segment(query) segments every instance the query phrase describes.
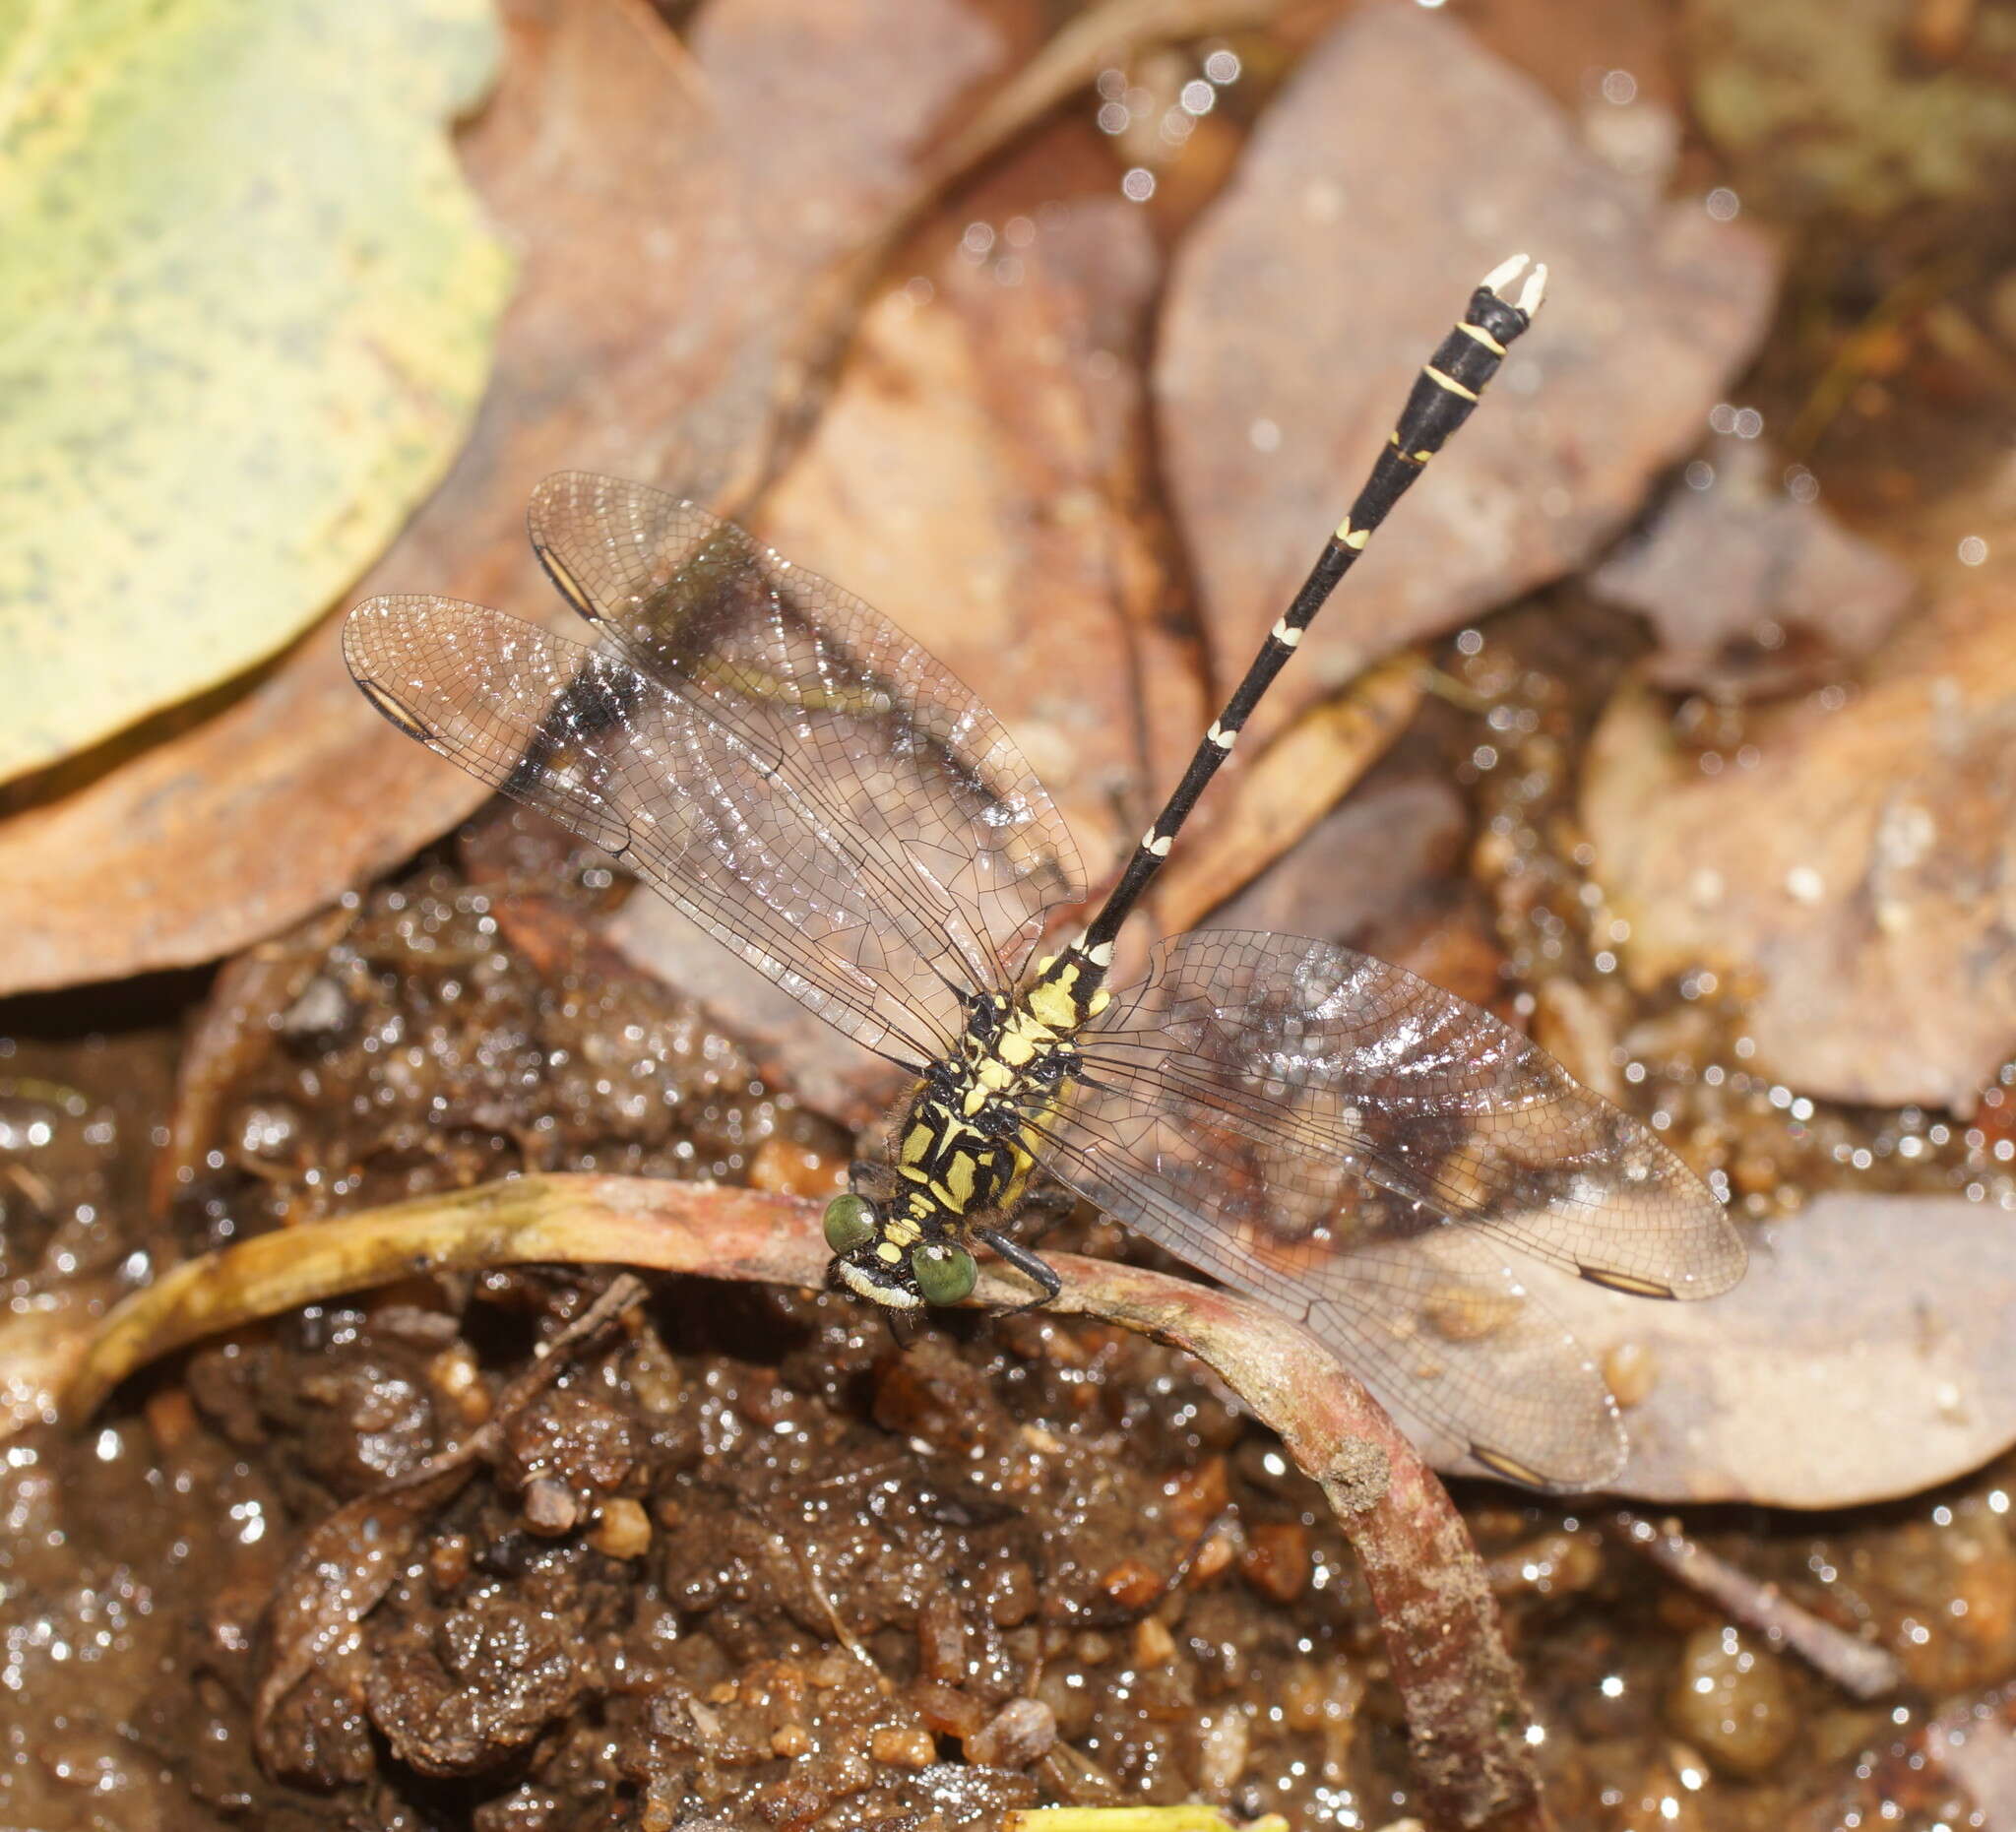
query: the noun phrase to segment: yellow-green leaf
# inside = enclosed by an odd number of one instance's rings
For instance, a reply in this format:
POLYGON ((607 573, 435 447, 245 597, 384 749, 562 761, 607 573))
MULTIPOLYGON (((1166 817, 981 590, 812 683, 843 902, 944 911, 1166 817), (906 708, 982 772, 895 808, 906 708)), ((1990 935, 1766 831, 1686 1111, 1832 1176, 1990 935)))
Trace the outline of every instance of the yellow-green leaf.
POLYGON ((9 0, 0 6, 0 779, 45 764, 247 668, 313 621, 379 552, 459 448, 479 398, 512 269, 458 171, 446 128, 488 90, 500 45, 488 0, 9 0))

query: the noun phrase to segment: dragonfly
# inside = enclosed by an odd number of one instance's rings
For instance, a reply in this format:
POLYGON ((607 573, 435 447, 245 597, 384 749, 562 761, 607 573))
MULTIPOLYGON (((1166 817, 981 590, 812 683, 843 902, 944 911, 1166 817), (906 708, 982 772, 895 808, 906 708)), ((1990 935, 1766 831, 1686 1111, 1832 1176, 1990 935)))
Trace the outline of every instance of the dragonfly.
POLYGON ((1468 415, 1542 301, 1546 271, 1519 255, 1487 275, 1422 370, 1364 484, 1098 908, 1068 944, 1040 951, 1088 898, 1078 854, 1058 811, 998 719, 940 663, 870 606, 693 503, 636 482, 566 473, 538 485, 528 518, 535 552, 595 640, 580 644, 493 609, 431 596, 374 597, 347 616, 344 651, 358 688, 403 732, 600 848, 808 1009, 909 1073, 912 1090, 824 1213, 831 1287, 902 1313, 967 1298, 984 1246, 1053 1298, 1059 1275, 1010 1230, 1035 1177, 1051 1178, 1211 1276, 1296 1318, 1343 1358, 1431 1458, 1538 1487, 1589 1488, 1614 1477, 1627 1449, 1616 1407, 1599 1374, 1533 1289, 1532 1262, 1650 1299, 1706 1298, 1742 1276, 1744 1247, 1715 1195, 1650 1128, 1587 1090, 1519 1030, 1403 970, 1323 940, 1211 927, 1161 940, 1136 984, 1109 985, 1117 938, 1252 713, 1392 507, 1468 415))

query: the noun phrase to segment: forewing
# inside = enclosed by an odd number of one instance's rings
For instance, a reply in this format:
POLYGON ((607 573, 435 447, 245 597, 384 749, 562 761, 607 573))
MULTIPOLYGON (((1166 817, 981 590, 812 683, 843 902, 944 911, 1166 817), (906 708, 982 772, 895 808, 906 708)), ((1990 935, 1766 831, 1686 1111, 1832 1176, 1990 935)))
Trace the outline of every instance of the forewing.
POLYGON ((854 833, 794 798, 775 759, 618 657, 587 648, 484 607, 427 596, 373 599, 352 610, 344 630, 346 660, 359 686, 389 720, 472 775, 613 853, 731 949, 842 1030, 883 1053, 913 1065, 940 1052, 964 1020, 957 1001, 935 970, 953 965, 941 951, 922 959, 912 939, 885 923, 870 857, 854 833))
MULTIPOLYGON (((1015 982, 1051 907, 1083 898, 1079 861, 1060 815, 998 721, 942 665, 867 604, 764 548, 740 529, 661 491, 607 477, 566 473, 543 480, 535 493, 529 519, 535 546, 562 593, 632 663, 771 762, 796 801, 850 837, 886 926, 904 936, 920 974, 935 981, 950 974, 968 987, 1015 982)), ((936 990, 918 983, 910 994, 929 1005, 936 990)))
POLYGON ((1720 1204, 1649 1130, 1582 1088, 1529 1040, 1474 1006, 1388 965, 1322 942, 1236 931, 1201 931, 1162 944, 1141 986, 1117 998, 1104 1024, 1080 1039, 1086 1076, 1046 1124, 1059 1172, 1093 1199, 1215 1275, 1280 1304, 1338 1342, 1392 1410, 1493 1465, 1568 1485, 1601 1479, 1619 1442, 1601 1388, 1582 1356, 1519 1287, 1504 1249, 1512 1246, 1609 1286, 1651 1295, 1705 1297, 1740 1277, 1744 1252, 1720 1204), (1451 1273, 1503 1288, 1508 1304, 1480 1310, 1447 1302, 1451 1273))

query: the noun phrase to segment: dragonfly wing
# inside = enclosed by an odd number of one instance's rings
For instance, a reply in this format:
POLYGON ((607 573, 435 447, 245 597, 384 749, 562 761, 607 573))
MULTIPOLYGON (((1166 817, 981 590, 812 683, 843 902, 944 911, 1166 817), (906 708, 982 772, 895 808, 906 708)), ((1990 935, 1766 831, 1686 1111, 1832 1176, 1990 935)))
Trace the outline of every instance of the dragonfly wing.
POLYGON ((1496 1466, 1568 1485, 1588 1482, 1616 1452, 1615 1424, 1586 1360, 1519 1284, 1506 1249, 1517 1249, 1614 1288, 1652 1295, 1704 1296, 1733 1284, 1744 1266, 1742 1245, 1716 1199, 1648 1129, 1581 1087, 1529 1040, 1479 1009, 1398 969, 1327 943, 1238 931, 1200 931, 1161 944, 1141 986, 1117 997, 1103 1024, 1080 1038, 1085 1077, 1045 1124, 1059 1175, 1196 1265, 1302 1316, 1345 1351, 1393 1411, 1496 1466), (1475 1284, 1504 1299, 1480 1308, 1461 1295, 1475 1284), (1413 1345, 1436 1345, 1434 1379, 1413 1345))
POLYGON ((1379 1213, 1397 1200, 1367 1185, 1354 1203, 1345 1178, 1335 1196, 1343 1222, 1292 1235, 1283 1226, 1283 1205, 1264 1196, 1266 1173, 1242 1143, 1194 1126, 1186 1149, 1156 1148, 1143 1127, 1108 1106, 1089 1106, 1075 1093, 1061 1119, 1037 1124, 1046 1136, 1045 1166, 1091 1201, 1197 1266, 1304 1324, 1354 1370, 1423 1453, 1446 1469, 1462 1464, 1543 1487, 1579 1490, 1604 1486, 1621 1468, 1627 1448, 1613 1402, 1587 1355, 1527 1289, 1490 1237, 1423 1213, 1379 1213))
MULTIPOLYGON (((1051 907, 1083 899, 1081 866, 1063 820, 997 719, 939 663, 864 602, 771 552, 738 528, 660 490, 603 476, 563 473, 536 489, 529 516, 534 546, 563 594, 628 661, 770 762, 795 801, 850 838, 875 895, 878 923, 901 936, 923 979, 950 977, 969 988, 1016 982, 1051 907)), ((935 988, 918 983, 908 991, 929 1004, 935 988)))
POLYGON ((954 970, 942 943, 926 957, 922 942, 886 922, 876 860, 853 832, 793 797, 774 756, 717 725, 685 699, 619 657, 585 647, 485 607, 428 596, 373 599, 352 610, 344 630, 346 660, 359 686, 389 720, 472 775, 613 853, 726 945, 834 1025, 884 1054, 914 1064, 940 1052, 964 1017, 941 973, 954 970))

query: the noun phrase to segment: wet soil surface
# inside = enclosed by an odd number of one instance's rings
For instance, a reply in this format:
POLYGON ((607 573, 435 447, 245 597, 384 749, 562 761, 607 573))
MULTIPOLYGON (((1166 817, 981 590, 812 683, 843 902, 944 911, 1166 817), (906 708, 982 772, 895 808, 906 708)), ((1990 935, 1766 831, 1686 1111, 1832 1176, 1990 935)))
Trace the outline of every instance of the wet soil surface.
MULTIPOLYGON (((15 1437, 0 1475, 1 1825, 46 1827, 989 1826, 1011 1804, 1208 1799, 1308 1824, 1386 1826, 1410 1801, 1405 1738, 1354 1562, 1316 1491, 1194 1362, 1119 1331, 1030 1316, 934 1321, 904 1347, 858 1305, 829 1296, 668 1282, 604 1334, 565 1350, 541 1391, 506 1390, 607 1283, 605 1273, 562 1268, 417 1283, 212 1344, 136 1383, 81 1434, 39 1424, 15 1437)), ((845 1161, 847 1140, 755 1080, 742 1054, 653 982, 610 969, 565 904, 485 895, 437 866, 229 971, 185 1057, 170 1128, 171 1033, 135 1031, 91 1045, 16 1042, 6 1061, 3 1241, 19 1317, 57 1268, 143 1267, 239 1234, 535 1166, 823 1186, 845 1161), (163 1203, 152 1224, 139 1191, 151 1167, 163 1203)), ((1934 1702, 1992 1701, 2016 1670, 2016 1564, 2005 1469, 1939 1496, 1832 1522, 1732 1517, 1706 1537, 1760 1577, 1901 1656, 1914 1685, 1904 1701, 1860 1706, 1640 1561, 1613 1518, 1478 1488, 1468 1506, 1532 1687, 1553 1804, 1566 1826, 1821 1827, 1882 1792, 1914 1826, 1968 1823, 1960 1787, 1926 1751, 1934 1702)), ((1125 1243, 1082 1216, 1049 1238, 1113 1252, 1125 1243)))
MULTIPOLYGON (((0 1830, 297 1828, 989 1827, 1017 1803, 1204 1799, 1316 1827, 1388 1827, 1410 1811, 1409 1753, 1361 1582, 1319 1494, 1195 1363, 1120 1332, 1041 1317, 933 1319, 906 1346, 849 1300, 669 1281, 529 1386, 538 1352, 586 1314, 609 1275, 575 1267, 418 1281, 215 1342, 135 1381, 81 1429, 32 1415, 91 1304, 230 1239, 526 1169, 592 1169, 829 1189, 852 1142, 794 1103, 694 1006, 615 962, 544 870, 477 844, 225 967, 208 1006, 170 985, 139 1016, 87 994, 0 1014, 0 1830)), ((1537 1755, 1560 1825, 1611 1832, 1793 1832, 1976 1826, 1996 1747, 2016 1714, 2016 1459, 1926 1496, 1836 1517, 1696 1511, 1687 1528, 1742 1569, 1903 1663, 1906 1690, 1861 1704, 1644 1561, 1609 1511, 1472 1485, 1461 1493, 1530 1686, 1537 1755)), ((2015 1069, 1966 1117, 1817 1103, 1756 1068, 1741 986, 1696 973, 1652 998, 1628 989, 1574 800, 1589 730, 1645 639, 1568 586, 1443 648, 1440 696, 1380 771, 1419 863, 1347 937, 1523 1021, 1592 1082, 1664 1125, 1749 1221, 1781 1216, 1820 1188, 1945 1191, 2016 1207, 2015 1069)), ((1750 394, 1792 489, 1824 476, 1828 503, 1864 532, 1902 537, 1927 503, 2006 465, 2012 307, 2005 229, 1964 200, 1886 229, 1816 216, 1750 394), (1929 281, 1953 246, 1973 251, 1948 299, 1929 281)), ((1624 56, 1605 34, 1648 9, 1470 9, 1509 51, 1558 66, 1566 98, 1624 56)), ((1819 135, 1793 115, 1699 177, 1757 199, 1819 135)), ((1705 775, 1744 761, 1744 707, 1691 695, 1673 725, 1705 775)), ((1081 1213, 1046 1238, 1102 1253, 1145 1251, 1081 1213)), ((1779 6, 1737 13, 1834 37, 1836 8, 1779 6)), ((1694 51, 1708 75, 1742 46, 1719 27, 1694 51)), ((1168 176, 1157 208, 1193 209, 1206 188, 1168 176)), ((1757 59, 1793 96, 1809 57, 1757 59)), ((1194 135, 1202 148, 1251 99, 1236 92, 1194 135)), ((1363 887, 1362 883, 1303 885, 1327 910, 1363 887)), ((1297 882, 1258 886, 1292 909, 1297 882)))

